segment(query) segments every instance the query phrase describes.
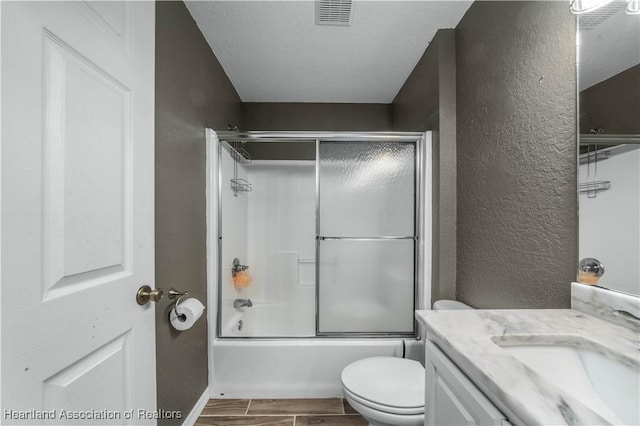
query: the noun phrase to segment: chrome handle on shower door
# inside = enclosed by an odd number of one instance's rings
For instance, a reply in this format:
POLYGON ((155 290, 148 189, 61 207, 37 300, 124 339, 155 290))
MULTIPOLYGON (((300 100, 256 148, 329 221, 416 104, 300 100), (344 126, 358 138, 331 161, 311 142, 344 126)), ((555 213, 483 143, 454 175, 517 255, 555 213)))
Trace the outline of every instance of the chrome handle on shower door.
POLYGON ((417 240, 417 236, 386 236, 364 237, 342 237, 320 236, 316 236, 316 239, 321 241, 328 240, 339 240, 362 241, 367 241, 388 240, 417 240))

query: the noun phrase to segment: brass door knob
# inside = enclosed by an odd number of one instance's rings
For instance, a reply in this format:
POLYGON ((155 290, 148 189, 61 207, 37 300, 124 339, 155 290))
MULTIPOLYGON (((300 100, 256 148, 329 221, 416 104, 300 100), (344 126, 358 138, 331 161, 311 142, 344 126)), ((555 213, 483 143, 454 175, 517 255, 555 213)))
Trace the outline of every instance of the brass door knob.
POLYGON ((144 285, 139 288, 136 294, 136 300, 139 305, 144 305, 150 301, 155 302, 159 302, 162 298, 164 293, 162 289, 153 289, 148 285, 144 285))

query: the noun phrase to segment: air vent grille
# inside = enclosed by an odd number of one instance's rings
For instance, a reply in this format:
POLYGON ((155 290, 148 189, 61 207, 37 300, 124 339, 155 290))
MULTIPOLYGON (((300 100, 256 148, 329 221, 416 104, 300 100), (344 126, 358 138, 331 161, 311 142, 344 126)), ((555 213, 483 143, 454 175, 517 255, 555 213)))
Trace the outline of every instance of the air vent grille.
POLYGON ((352 14, 352 0, 316 0, 315 4, 316 6, 316 25, 326 25, 345 26, 350 25, 352 14))
POLYGON ((626 2, 618 1, 614 1, 593 11, 579 15, 579 29, 586 31, 592 30, 596 28, 616 13, 625 8, 626 2))

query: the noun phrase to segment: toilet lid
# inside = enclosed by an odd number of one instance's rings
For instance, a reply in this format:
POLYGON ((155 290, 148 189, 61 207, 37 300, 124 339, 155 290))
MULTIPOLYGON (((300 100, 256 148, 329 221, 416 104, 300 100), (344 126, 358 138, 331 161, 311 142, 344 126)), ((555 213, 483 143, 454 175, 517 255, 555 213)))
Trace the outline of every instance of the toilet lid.
POLYGON ((347 366, 342 373, 342 383, 347 390, 359 397, 379 405, 404 409, 415 408, 424 408, 425 402, 425 370, 419 362, 407 359, 390 357, 372 357, 357 361, 347 366))

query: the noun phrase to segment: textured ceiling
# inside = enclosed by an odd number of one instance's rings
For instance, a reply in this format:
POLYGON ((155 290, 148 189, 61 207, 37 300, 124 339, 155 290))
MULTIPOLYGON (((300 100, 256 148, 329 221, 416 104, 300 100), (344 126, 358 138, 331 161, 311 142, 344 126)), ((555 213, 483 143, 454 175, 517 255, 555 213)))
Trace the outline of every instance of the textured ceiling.
POLYGON ((185 1, 186 5, 244 102, 315 102, 390 103, 422 55, 438 29, 455 27, 471 4, 471 1, 354 1, 352 24, 348 26, 315 26, 315 3, 308 1, 185 1))
POLYGON ((580 24, 579 41, 579 83, 581 91, 594 85, 640 63, 640 15, 628 15, 624 13, 625 1, 616 13, 594 28, 585 31, 580 24))

